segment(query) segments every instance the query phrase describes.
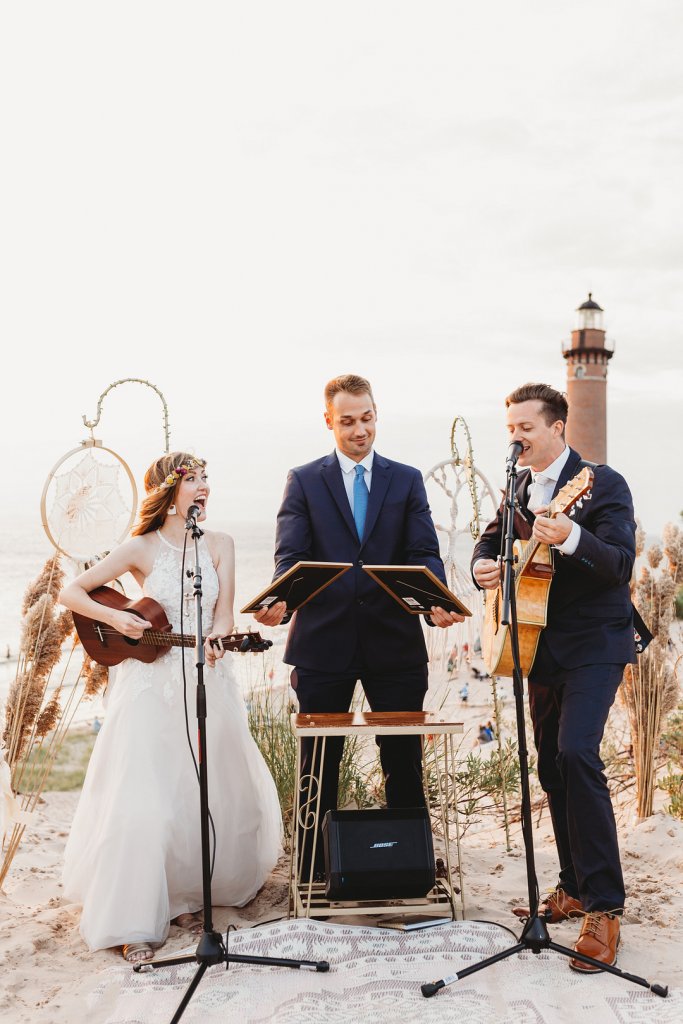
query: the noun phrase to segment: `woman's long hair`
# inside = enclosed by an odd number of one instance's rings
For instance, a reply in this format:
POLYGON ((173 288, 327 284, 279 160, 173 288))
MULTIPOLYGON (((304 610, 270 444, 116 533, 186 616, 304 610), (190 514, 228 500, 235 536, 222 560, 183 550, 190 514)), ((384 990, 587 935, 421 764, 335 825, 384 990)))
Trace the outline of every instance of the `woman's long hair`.
POLYGON ((170 508, 175 502, 176 491, 179 480, 169 486, 162 486, 167 477, 179 466, 190 466, 193 462, 201 466, 206 463, 187 452, 177 451, 162 456, 153 462, 146 472, 144 480, 146 495, 140 505, 137 521, 131 531, 131 536, 139 536, 159 529, 163 524, 170 508))

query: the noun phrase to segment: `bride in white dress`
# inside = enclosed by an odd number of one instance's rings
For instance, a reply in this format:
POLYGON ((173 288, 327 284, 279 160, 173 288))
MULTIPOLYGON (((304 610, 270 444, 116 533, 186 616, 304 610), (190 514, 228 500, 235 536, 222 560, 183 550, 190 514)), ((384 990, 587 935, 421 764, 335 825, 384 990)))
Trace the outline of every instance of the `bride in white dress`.
MULTIPOLYGON (((172 648, 148 665, 129 658, 111 673, 106 719, 96 741, 65 852, 63 879, 66 897, 83 904, 80 931, 90 950, 123 945, 123 956, 132 961, 150 959, 154 947, 164 942, 172 919, 184 926, 198 925, 190 916, 202 908, 202 884, 198 781, 188 742, 183 695, 182 656, 185 660, 190 739, 196 753, 195 672, 193 649, 172 648)), ((277 862, 281 838, 281 816, 275 784, 250 733, 243 698, 227 654, 208 643, 233 630, 234 544, 226 534, 206 531, 199 543, 202 578, 208 715, 206 723, 209 800, 216 838, 212 893, 215 905, 242 906, 254 897, 277 862)), ((179 451, 157 460, 145 474, 146 494, 132 538, 65 588, 59 598, 68 608, 106 623, 135 640, 151 625, 130 613, 103 608, 88 593, 130 571, 148 596, 162 604, 176 633, 182 625, 188 636, 194 633, 193 581, 180 579, 186 512, 193 502, 201 508, 200 520, 205 519, 209 488, 203 461, 179 451)), ((194 543, 188 539, 186 565, 194 565, 194 543)))

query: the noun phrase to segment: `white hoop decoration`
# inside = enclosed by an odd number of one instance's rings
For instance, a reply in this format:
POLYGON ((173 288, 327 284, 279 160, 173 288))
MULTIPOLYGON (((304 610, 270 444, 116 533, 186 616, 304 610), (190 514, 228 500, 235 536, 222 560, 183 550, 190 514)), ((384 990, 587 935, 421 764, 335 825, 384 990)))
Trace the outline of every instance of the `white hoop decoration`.
POLYGON ((449 585, 457 587, 456 593, 461 595, 478 593, 470 575, 469 562, 476 532, 477 539, 496 514, 500 499, 484 474, 474 465, 466 465, 452 458, 441 461, 424 474, 424 480, 435 520, 436 533, 443 534, 446 542, 443 557, 449 585), (477 500, 474 506, 471 497, 473 484, 476 488, 477 500), (443 516, 443 521, 437 521, 439 516, 443 516))
POLYGON ((41 497, 41 519, 49 540, 58 551, 79 562, 86 562, 111 550, 126 538, 134 521, 137 507, 137 489, 130 468, 117 453, 93 440, 87 440, 61 457, 48 474, 41 497))
POLYGON ((447 630, 427 630, 427 640, 430 660, 446 662, 446 634, 452 631, 473 649, 475 639, 480 636, 483 622, 483 607, 480 595, 472 579, 469 567, 473 546, 490 520, 494 518, 500 499, 486 477, 475 465, 471 437, 467 423, 460 415, 454 419, 451 435, 451 458, 440 461, 423 476, 437 533, 443 535, 445 549, 442 553, 447 583, 452 591, 465 600, 473 614, 464 623, 455 625, 447 630), (459 427, 465 432, 466 456, 461 456, 456 443, 456 431, 459 427))

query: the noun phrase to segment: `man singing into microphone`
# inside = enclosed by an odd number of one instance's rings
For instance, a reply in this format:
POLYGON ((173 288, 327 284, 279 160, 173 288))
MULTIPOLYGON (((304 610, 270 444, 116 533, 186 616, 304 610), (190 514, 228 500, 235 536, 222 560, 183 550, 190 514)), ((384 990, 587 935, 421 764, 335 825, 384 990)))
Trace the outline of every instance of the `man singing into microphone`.
MULTIPOLYGON (((606 465, 595 466, 592 491, 569 513, 549 518, 542 516, 553 497, 586 463, 564 442, 568 408, 565 396, 544 384, 525 384, 506 397, 509 440, 522 442, 517 489, 519 509, 515 516, 515 535, 525 540, 530 536, 552 548, 555 573, 550 589, 547 621, 529 677, 529 702, 538 756, 538 776, 549 803, 560 865, 558 883, 539 910, 551 922, 582 916, 582 927, 574 949, 609 965, 616 963, 624 890, 613 810, 599 752, 604 727, 626 664, 635 660, 633 613, 629 585, 635 558, 635 524, 631 494, 623 477, 606 465)), ((481 588, 496 588, 500 581, 499 563, 503 513, 502 506, 475 548, 471 564, 475 581, 481 588)), ((598 970, 573 959, 569 966, 582 973, 598 970)))
MULTIPOLYGON (((337 444, 332 454, 290 471, 277 521, 275 579, 301 560, 351 562, 354 567, 294 614, 283 661, 294 666, 291 677, 301 712, 348 712, 356 683, 360 679, 372 711, 421 711, 428 680, 426 648, 419 620, 407 613, 363 571, 363 564, 424 564, 445 584, 444 568, 422 478, 418 470, 382 457, 373 449, 377 414, 370 383, 360 376, 346 375, 332 379, 325 387, 325 421, 337 444)), ((424 807, 420 737, 385 736, 378 739, 389 807, 424 807)), ((343 738, 329 738, 324 766, 320 816, 336 805, 343 738)), ((258 622, 271 627, 283 621, 287 606, 282 602, 255 615, 258 622)), ((445 628, 464 617, 433 607, 430 624, 445 628)), ((312 773, 313 740, 304 740, 302 752, 302 778, 312 773)), ((317 842, 314 871, 323 871, 322 842, 317 842)), ((311 854, 305 851, 304 874, 308 871, 311 854)))

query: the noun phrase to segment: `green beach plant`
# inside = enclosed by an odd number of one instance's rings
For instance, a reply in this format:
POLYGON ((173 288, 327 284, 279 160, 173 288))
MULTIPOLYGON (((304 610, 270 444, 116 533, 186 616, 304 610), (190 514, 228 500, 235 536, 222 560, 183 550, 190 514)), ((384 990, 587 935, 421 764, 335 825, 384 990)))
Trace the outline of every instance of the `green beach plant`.
POLYGON ((683 820, 683 703, 669 718, 666 724, 666 728, 662 735, 662 752, 667 760, 667 773, 659 780, 658 788, 668 794, 670 803, 664 808, 665 812, 683 820))
MULTIPOLYGON (((292 828, 292 815, 294 803, 296 763, 296 740, 291 723, 291 715, 297 711, 288 688, 282 687, 275 689, 265 685, 251 690, 247 700, 247 709, 250 731, 274 780, 278 794, 283 820, 286 848, 290 847, 292 828)), ((376 786, 369 782, 376 773, 374 763, 364 764, 361 755, 361 745, 357 736, 346 740, 340 768, 339 807, 366 807, 373 804, 376 786)))

